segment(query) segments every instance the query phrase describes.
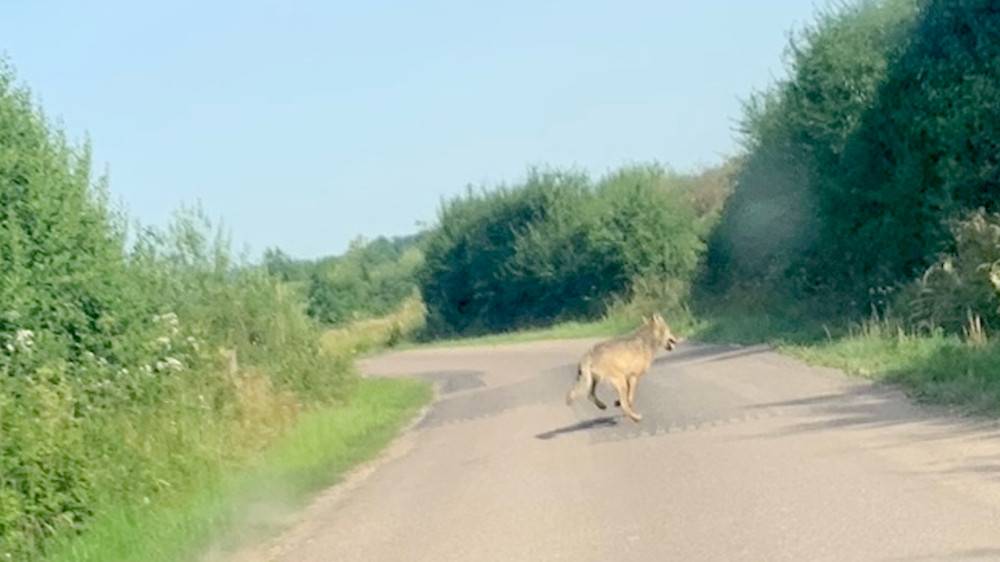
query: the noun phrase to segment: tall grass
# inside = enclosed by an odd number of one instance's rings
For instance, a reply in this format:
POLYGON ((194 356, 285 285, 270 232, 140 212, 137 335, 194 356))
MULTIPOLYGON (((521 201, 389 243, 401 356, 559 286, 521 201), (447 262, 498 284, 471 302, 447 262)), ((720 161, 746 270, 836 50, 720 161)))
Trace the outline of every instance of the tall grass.
POLYGON ((966 338, 940 330, 916 331, 897 318, 871 318, 855 325, 844 335, 806 345, 798 344, 781 345, 784 351, 807 361, 841 369, 847 372, 876 380, 899 384, 915 398, 924 401, 959 406, 969 412, 1000 414, 1000 377, 996 374, 1000 361, 1000 345, 981 335, 974 338, 966 338))
POLYGON ((87 532, 79 536, 61 535, 49 548, 47 559, 53 562, 100 562, 138 560, 165 562, 197 559, 208 551, 222 552, 252 541, 256 542, 281 529, 291 515, 303 506, 310 493, 336 482, 347 469, 373 456, 430 397, 430 386, 420 382, 404 380, 367 380, 360 383, 347 405, 313 409, 301 415, 295 424, 250 464, 237 470, 211 471, 198 475, 198 480, 187 487, 187 493, 108 505, 88 526, 87 532))

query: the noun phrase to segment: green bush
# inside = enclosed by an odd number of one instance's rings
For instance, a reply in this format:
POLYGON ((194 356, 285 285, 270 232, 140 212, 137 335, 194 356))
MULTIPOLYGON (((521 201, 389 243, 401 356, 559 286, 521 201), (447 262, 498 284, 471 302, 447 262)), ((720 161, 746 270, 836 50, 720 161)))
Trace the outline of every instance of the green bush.
POLYGON ((859 290, 910 281, 934 261, 939 252, 949 250, 953 242, 948 228, 951 221, 979 207, 995 213, 1000 196, 1000 107, 996 102, 1000 93, 1000 12, 991 0, 929 0, 924 7, 903 52, 892 65, 874 101, 845 150, 848 163, 830 183, 828 191, 829 225, 833 257, 842 259, 853 283, 859 290))
MULTIPOLYGON (((420 276, 420 289, 428 309, 428 330, 436 335, 466 335, 510 330, 568 320, 601 316, 615 299, 628 295, 638 279, 650 278, 678 280, 677 291, 686 291, 700 255, 702 231, 709 222, 701 219, 690 194, 670 179, 676 176, 657 166, 636 166, 613 173, 594 184, 584 173, 532 170, 522 184, 473 193, 449 201, 443 206, 437 228, 431 231, 426 248, 426 261, 420 276)), ((706 216, 715 209, 711 204, 704 204, 706 216)))
MULTIPOLYGON (((792 41, 788 50, 789 78, 776 84, 772 89, 752 97, 746 105, 741 129, 746 153, 736 177, 733 195, 728 199, 720 223, 710 239, 705 282, 712 293, 753 290, 762 294, 795 292, 841 294, 853 256, 834 251, 845 211, 844 202, 832 195, 844 169, 855 165, 847 147, 879 93, 890 65, 903 50, 917 12, 918 2, 909 0, 863 1, 822 12, 816 22, 792 41)), ((859 186, 877 193, 879 185, 859 186)), ((863 245, 867 250, 876 247, 868 241, 863 245)))
POLYGON ((233 262, 227 241, 198 213, 182 212, 167 231, 140 229, 127 248, 125 221, 105 205, 104 181, 91 178, 88 147, 72 147, 32 104, 28 91, 16 85, 11 69, 0 68, 0 425, 0 560, 38 560, 53 539, 85 530, 90 520, 116 506, 163 500, 192 489, 202 479, 232 467, 291 423, 300 407, 344 398, 354 382, 347 361, 329 357, 321 351, 318 326, 304 314, 304 304, 265 271, 233 262), (237 368, 228 370, 219 349, 236 350, 237 368))
POLYGON ((1000 95, 1000 13, 990 0, 889 0, 851 4, 825 14, 791 47, 791 78, 748 104, 744 125, 748 152, 720 224, 710 243, 706 281, 715 292, 730 291, 737 285, 756 287, 758 294, 811 294, 829 304, 840 303, 845 310, 864 311, 889 305, 893 291, 917 278, 943 252, 952 252, 958 242, 948 229, 952 221, 979 207, 996 213, 1000 180, 1000 109, 995 101, 1000 95))

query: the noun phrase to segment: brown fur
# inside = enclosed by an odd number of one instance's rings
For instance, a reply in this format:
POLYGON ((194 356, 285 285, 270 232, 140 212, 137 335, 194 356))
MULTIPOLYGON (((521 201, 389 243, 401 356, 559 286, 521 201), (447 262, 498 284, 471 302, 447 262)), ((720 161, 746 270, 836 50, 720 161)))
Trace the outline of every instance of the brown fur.
POLYGON ((609 382, 617 391, 619 399, 615 404, 620 406, 629 418, 636 422, 642 419, 641 415, 634 411, 634 402, 636 387, 639 379, 648 371, 657 349, 663 347, 668 351, 673 350, 678 341, 660 314, 654 314, 651 318, 645 319, 643 323, 632 335, 603 342, 596 345, 585 354, 578 366, 577 382, 566 396, 567 405, 586 393, 598 408, 603 410, 607 407, 596 395, 596 385, 602 380, 609 382))

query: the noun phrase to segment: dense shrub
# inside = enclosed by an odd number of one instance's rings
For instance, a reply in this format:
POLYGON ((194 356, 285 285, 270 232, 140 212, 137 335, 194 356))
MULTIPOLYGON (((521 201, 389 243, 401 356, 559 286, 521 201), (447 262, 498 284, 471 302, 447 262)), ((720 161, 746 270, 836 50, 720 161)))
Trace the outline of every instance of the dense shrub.
MULTIPOLYGON (((676 176, 657 166, 635 166, 612 173, 595 184, 583 173, 533 170, 522 184, 466 194, 444 204, 438 227, 431 232, 426 248, 426 262, 420 275, 420 288, 428 309, 428 327, 432 332, 462 334, 508 330, 566 319, 592 318, 601 315, 614 298, 628 294, 638 279, 678 280, 677 291, 686 291, 702 249, 701 229, 709 223, 697 214, 694 198, 677 183, 669 180, 676 176)), ((716 206, 702 202, 706 217, 716 206)))
MULTIPOLYGON (((889 66, 905 46, 918 3, 908 0, 890 0, 880 2, 864 1, 822 12, 816 22, 792 41, 788 50, 789 78, 776 84, 772 89, 749 99, 740 130, 746 153, 735 179, 735 187, 709 244, 705 282, 716 292, 732 290, 737 286, 756 287, 763 291, 840 290, 850 256, 833 257, 839 229, 833 226, 846 213, 842 201, 831 195, 844 169, 855 165, 846 148, 878 94, 889 66)), ((864 188, 877 192, 878 185, 868 185, 864 188)))
POLYGON ((301 406, 343 398, 353 380, 345 362, 322 354, 317 326, 305 315, 303 303, 262 270, 232 262, 228 245, 198 213, 183 212, 168 231, 138 230, 127 248, 125 222, 104 204, 103 181, 92 180, 87 147, 72 147, 32 104, 29 93, 15 84, 12 71, 0 67, 0 450, 0 560, 38 559, 51 538, 85 529, 89 521, 116 505, 136 506, 190 489, 199 479, 220 473, 290 424, 301 406), (236 350, 235 368, 229 369, 219 349, 236 350))
POLYGON ((995 101, 1000 95, 1000 11, 991 0, 930 1, 889 0, 851 4, 824 15, 791 49, 791 78, 748 105, 744 126, 748 152, 720 225, 710 244, 707 281, 718 289, 731 289, 735 283, 757 285, 763 294, 802 291, 864 311, 890 302, 884 296, 919 276, 943 252, 952 252, 963 237, 952 237, 948 224, 976 208, 997 212, 1000 175, 1000 109, 995 101))
POLYGON ((953 243, 948 226, 953 219, 981 207, 990 212, 997 211, 1000 200, 1000 94, 1000 7, 991 0, 932 0, 927 2, 903 54, 894 61, 878 94, 847 147, 845 159, 851 164, 832 180, 827 191, 833 257, 844 262, 853 285, 859 289, 899 283, 914 278, 953 243))
MULTIPOLYGON (((502 329, 516 322, 517 317, 537 311, 518 308, 518 303, 529 300, 520 292, 533 288, 537 294, 547 290, 556 279, 555 270, 572 269, 582 262, 591 266, 584 256, 590 237, 580 223, 587 221, 589 181, 583 175, 566 173, 532 173, 523 186, 499 188, 492 192, 470 192, 443 204, 437 228, 433 230, 427 243, 425 264, 420 275, 420 290, 428 309, 428 330, 439 333, 468 333, 502 329), (552 273, 538 272, 544 278, 538 287, 522 287, 517 278, 529 273, 533 264, 523 259, 515 264, 518 243, 537 255, 544 253, 551 255, 544 243, 547 236, 559 252, 559 260, 541 264, 552 273), (548 230, 543 236, 539 228, 548 230)), ((582 274, 566 281, 570 291, 583 292, 590 290, 589 279, 597 277, 582 274), (581 279, 588 279, 584 286, 571 286, 581 279)))

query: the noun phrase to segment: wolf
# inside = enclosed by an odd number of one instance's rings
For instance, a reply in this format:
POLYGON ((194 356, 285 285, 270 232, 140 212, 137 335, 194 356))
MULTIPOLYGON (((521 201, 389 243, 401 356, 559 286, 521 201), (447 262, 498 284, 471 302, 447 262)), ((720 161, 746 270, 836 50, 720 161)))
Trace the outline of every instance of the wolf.
POLYGON ((644 319, 641 326, 631 335, 596 344, 586 353, 578 364, 577 381, 566 397, 566 403, 570 404, 585 393, 589 393, 589 397, 597 407, 603 410, 607 407, 596 395, 596 385, 602 380, 609 382, 616 389, 619 398, 615 406, 620 406, 627 416, 635 422, 639 422, 643 417, 634 410, 635 391, 639 379, 648 371, 657 349, 662 347, 668 351, 673 350, 679 341, 674 335, 662 316, 658 313, 644 319))

